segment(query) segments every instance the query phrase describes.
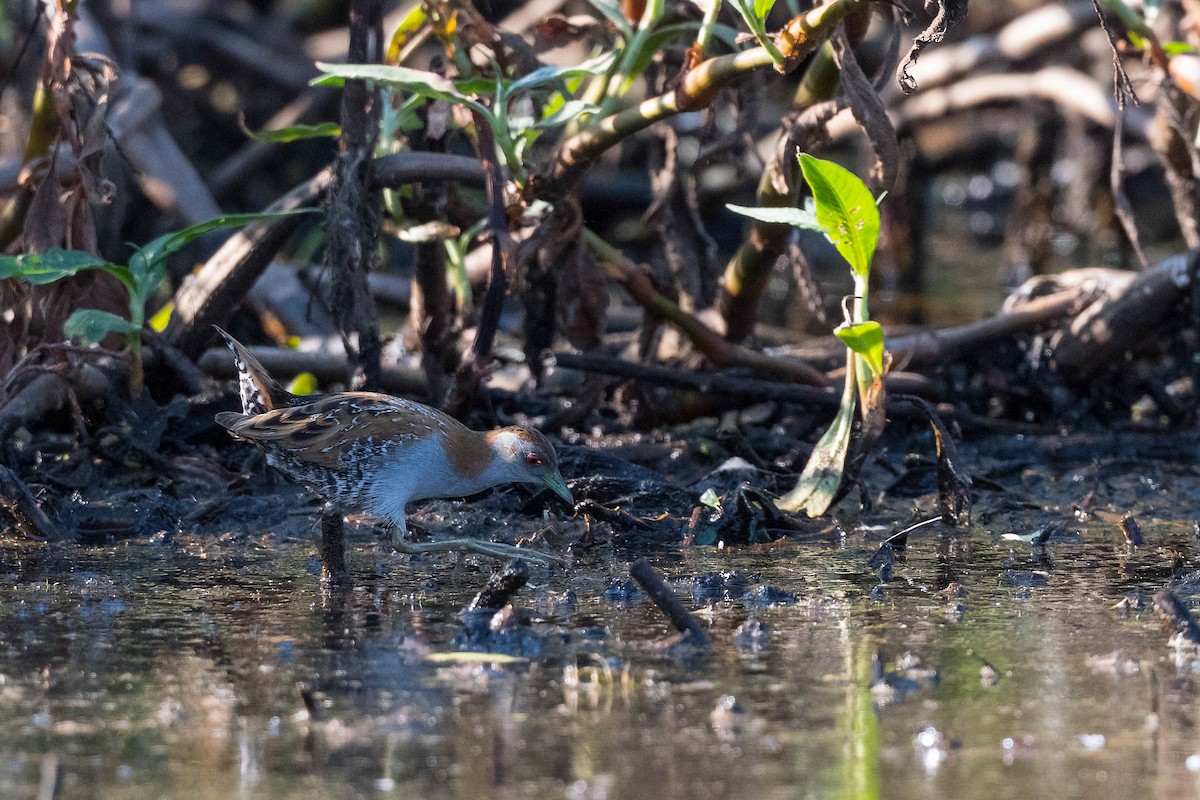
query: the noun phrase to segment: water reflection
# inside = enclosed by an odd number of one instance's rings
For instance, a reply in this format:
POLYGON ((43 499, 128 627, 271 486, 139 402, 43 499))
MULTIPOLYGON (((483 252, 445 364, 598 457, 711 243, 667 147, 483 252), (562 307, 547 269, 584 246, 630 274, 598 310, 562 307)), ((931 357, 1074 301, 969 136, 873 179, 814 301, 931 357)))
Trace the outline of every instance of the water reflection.
POLYGON ((551 657, 500 664, 431 662, 426 655, 448 649, 458 630, 456 612, 482 582, 485 562, 458 572, 439 559, 408 565, 360 546, 353 563, 370 566, 350 592, 323 592, 311 574, 310 549, 300 544, 269 553, 211 552, 202 560, 170 545, 0 552, 0 567, 8 577, 0 591, 0 797, 36 797, 57 787, 62 798, 537 797, 606 798, 1087 796, 1195 796, 1200 765, 1196 702, 1200 670, 1189 656, 1172 661, 1152 613, 1118 601, 1159 588, 1169 574, 1160 545, 1191 540, 1190 523, 1147 525, 1148 546, 1129 555, 1114 538, 1089 533, 1036 550, 979 528, 961 536, 916 538, 894 563, 888 584, 867 565, 874 546, 856 533, 843 542, 808 542, 766 552, 685 551, 658 565, 689 599, 691 574, 730 569, 797 596, 794 604, 764 607, 737 599, 718 599, 705 614, 717 647, 707 657, 684 657, 658 645, 670 631, 647 603, 606 601, 607 574, 619 575, 620 557, 595 553, 571 575, 539 575, 519 597, 525 606, 562 610, 534 627, 557 644, 551 657), (760 646, 734 644, 750 620, 760 646), (897 676, 887 695, 878 688, 888 673, 897 676))

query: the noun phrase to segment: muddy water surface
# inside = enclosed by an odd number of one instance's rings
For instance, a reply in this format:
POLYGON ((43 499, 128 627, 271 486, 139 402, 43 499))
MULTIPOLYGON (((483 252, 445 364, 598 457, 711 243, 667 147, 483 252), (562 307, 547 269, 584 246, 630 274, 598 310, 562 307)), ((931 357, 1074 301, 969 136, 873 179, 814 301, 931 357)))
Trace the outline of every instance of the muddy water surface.
MULTIPOLYGON (((660 611, 625 584, 631 554, 600 545, 558 572, 537 568, 516 600, 535 620, 512 649, 525 657, 478 663, 437 660, 460 646, 458 611, 482 584, 491 562, 442 556, 411 560, 386 553, 365 535, 353 541, 354 589, 347 594, 323 592, 314 574, 313 542, 283 537, 274 545, 216 544, 193 537, 85 548, 6 549, 0 557, 0 798, 35 798, 57 783, 60 798, 692 798, 847 797, 932 798, 1064 797, 1195 797, 1200 769, 1200 661, 1169 650, 1150 597, 1171 579, 1177 550, 1185 572, 1200 559, 1189 508, 1197 480, 1182 470, 1164 483, 1129 476, 1130 497, 1102 499, 1082 522, 1060 511, 1067 528, 1042 549, 1000 535, 1032 531, 1047 520, 1046 508, 1007 510, 954 535, 915 534, 885 583, 868 559, 904 508, 879 509, 837 531, 770 549, 669 548, 647 556, 710 630, 714 647, 707 653, 661 645, 673 633, 660 611), (1140 503, 1147 545, 1129 550, 1115 525, 1120 512, 1140 503), (739 576, 697 581, 696 575, 731 570, 739 576)), ((1046 485, 1070 486, 1075 474, 1041 474, 1046 485)))

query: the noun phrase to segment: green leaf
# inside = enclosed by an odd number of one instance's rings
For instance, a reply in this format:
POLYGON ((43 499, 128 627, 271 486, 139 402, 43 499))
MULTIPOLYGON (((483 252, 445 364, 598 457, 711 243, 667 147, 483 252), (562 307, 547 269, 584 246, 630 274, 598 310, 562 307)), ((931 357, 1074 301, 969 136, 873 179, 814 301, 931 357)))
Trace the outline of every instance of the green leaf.
POLYGON ((346 79, 370 80, 427 97, 467 106, 488 114, 486 107, 461 92, 452 81, 437 73, 397 66, 365 64, 329 64, 317 62, 316 66, 325 74, 313 79, 310 85, 331 86, 342 86, 346 79))
POLYGON ((137 248, 128 265, 140 292, 144 296, 158 284, 162 277, 167 257, 203 235, 221 228, 242 226, 254 222, 267 221, 292 216, 315 213, 315 209, 298 209, 289 211, 266 213, 254 213, 227 215, 194 225, 171 234, 166 234, 155 239, 143 247, 137 248))
POLYGON ((86 343, 97 343, 111 333, 128 334, 137 332, 140 328, 125 318, 108 312, 94 309, 80 309, 73 312, 64 325, 64 332, 69 338, 82 340, 86 343))
POLYGON ((602 57, 575 66, 557 66, 551 65, 540 67, 517 80, 508 87, 507 94, 511 96, 519 93, 557 83, 573 77, 584 77, 602 74, 606 71, 611 63, 613 56, 610 52, 602 57))
POLYGON ((851 437, 856 408, 853 375, 848 374, 847 389, 844 393, 839 411, 832 424, 817 444, 796 485, 790 492, 779 499, 776 506, 787 511, 804 510, 809 517, 822 516, 832 504, 842 483, 851 437))
POLYGON ((713 488, 709 486, 700 497, 699 501, 701 504, 711 508, 719 510, 721 507, 721 502, 719 497, 713 488))
POLYGON ((423 5, 418 3, 413 6, 400 22, 390 39, 387 54, 387 61, 393 63, 398 61, 402 52, 415 40, 418 34, 428 22, 427 14, 423 5))
POLYGON ((761 17, 756 14, 755 8, 757 4, 754 0, 732 0, 732 4, 742 17, 750 31, 757 36, 764 31, 765 27, 761 17))
POLYGON ((778 207, 748 207, 731 204, 727 204, 726 209, 762 222, 780 224, 788 224, 798 228, 822 231, 823 227, 819 224, 814 208, 778 207))
POLYGON ((852 325, 844 324, 835 329, 834 333, 851 350, 860 355, 869 367, 872 374, 876 376, 883 376, 884 336, 882 326, 876 321, 866 321, 852 325))
POLYGON ((859 279, 866 280, 877 243, 880 227, 880 215, 874 199, 865 185, 857 176, 833 162, 822 160, 802 153, 799 158, 804 176, 813 192, 818 222, 859 279))
POLYGON ((776 1, 777 0, 754 0, 753 9, 757 18, 765 23, 767 17, 770 13, 776 1))
POLYGON ((39 285, 49 284, 87 269, 105 268, 112 265, 102 258, 82 251, 54 249, 40 254, 32 253, 15 256, 0 256, 0 279, 20 278, 32 284, 39 285))
POLYGON ((301 372, 295 376, 288 386, 287 391, 296 396, 308 396, 314 394, 317 390, 319 384, 318 380, 314 374, 310 372, 301 372))
POLYGON ((322 122, 315 124, 298 124, 275 130, 261 130, 257 132, 252 131, 242 125, 242 129, 245 134, 256 141, 267 143, 287 143, 300 140, 319 138, 335 138, 341 135, 341 127, 335 122, 322 122))

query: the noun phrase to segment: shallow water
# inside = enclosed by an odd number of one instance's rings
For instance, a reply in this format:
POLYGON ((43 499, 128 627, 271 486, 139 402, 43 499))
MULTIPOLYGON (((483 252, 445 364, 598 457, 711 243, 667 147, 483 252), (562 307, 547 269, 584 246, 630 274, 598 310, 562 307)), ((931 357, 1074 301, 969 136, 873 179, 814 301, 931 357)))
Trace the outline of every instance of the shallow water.
MULTIPOLYGON (((57 780, 61 798, 646 797, 846 797, 931 798, 1196 796, 1200 765, 1200 662, 1170 651, 1149 597, 1170 579, 1174 547, 1192 564, 1199 549, 1189 519, 1163 520, 1143 510, 1147 546, 1130 551, 1120 537, 1115 504, 1040 550, 998 534, 1037 528, 1045 514, 1011 512, 956 535, 915 534, 887 584, 866 563, 887 529, 848 524, 849 532, 767 549, 680 548, 649 556, 714 637, 709 654, 661 646, 673 631, 650 602, 606 589, 627 577, 629 555, 600 546, 557 573, 538 568, 516 602, 538 614, 524 659, 509 663, 443 663, 427 656, 454 649, 459 610, 482 584, 491 563, 440 556, 412 562, 356 538, 351 555, 356 587, 348 594, 324 593, 315 577, 312 542, 221 546, 192 538, 91 548, 0 550, 0 798, 32 798, 57 780), (735 569, 751 581, 795 593, 797 603, 764 608, 742 598, 709 603, 693 594, 692 575, 735 569), (761 653, 735 645, 735 630, 751 616, 768 626, 761 653), (895 661, 906 656, 937 675, 896 671, 895 661), (873 678, 872 657, 880 654, 889 679, 873 678), (306 713, 298 685, 312 692, 315 714, 306 713), (942 591, 956 582, 966 594, 942 591), (573 606, 558 593, 575 591, 573 606)), ((1171 485, 1183 502, 1194 479, 1176 476, 1171 485)))

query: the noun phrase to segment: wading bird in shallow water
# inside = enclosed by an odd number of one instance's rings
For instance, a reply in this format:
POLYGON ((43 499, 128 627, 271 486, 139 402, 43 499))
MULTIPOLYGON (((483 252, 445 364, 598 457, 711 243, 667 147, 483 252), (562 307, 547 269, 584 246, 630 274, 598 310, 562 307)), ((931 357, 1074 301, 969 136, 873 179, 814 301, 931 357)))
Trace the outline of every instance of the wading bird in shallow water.
POLYGON ((282 388, 244 346, 218 327, 233 352, 238 372, 243 413, 220 412, 215 420, 237 437, 254 442, 265 454, 268 462, 289 478, 304 485, 327 501, 322 557, 328 574, 344 570, 340 542, 341 514, 362 511, 394 525, 393 545, 402 552, 471 551, 499 558, 516 557, 545 563, 558 559, 527 549, 467 537, 419 544, 406 541, 405 508, 411 500, 464 497, 501 484, 516 482, 545 486, 571 504, 573 499, 558 468, 556 453, 546 437, 534 429, 514 426, 486 432, 474 431, 439 410, 408 400, 379 393, 347 392, 315 397, 295 397, 282 388), (331 555, 330 529, 335 521, 338 540, 331 555))

